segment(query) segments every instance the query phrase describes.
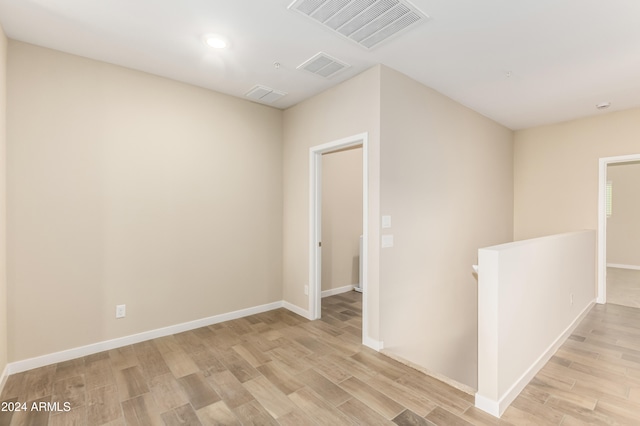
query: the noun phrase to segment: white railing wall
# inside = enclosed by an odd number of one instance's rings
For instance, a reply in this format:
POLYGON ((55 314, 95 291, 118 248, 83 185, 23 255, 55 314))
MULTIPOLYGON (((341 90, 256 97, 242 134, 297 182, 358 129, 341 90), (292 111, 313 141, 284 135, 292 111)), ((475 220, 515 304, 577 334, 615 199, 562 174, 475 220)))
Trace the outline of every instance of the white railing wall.
POLYGON ((595 302, 596 292, 595 269, 595 231, 587 230, 521 241, 480 249, 478 255, 478 388, 476 395, 476 406, 498 418, 526 385, 566 339, 595 302))

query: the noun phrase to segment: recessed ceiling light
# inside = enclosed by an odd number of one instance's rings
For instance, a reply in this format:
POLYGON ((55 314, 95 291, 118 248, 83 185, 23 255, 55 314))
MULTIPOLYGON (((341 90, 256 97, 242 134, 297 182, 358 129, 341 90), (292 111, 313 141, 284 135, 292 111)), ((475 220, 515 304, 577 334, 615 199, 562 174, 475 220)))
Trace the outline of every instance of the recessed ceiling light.
POLYGON ((229 44, 227 39, 222 36, 214 34, 208 34, 204 36, 204 41, 207 46, 217 49, 222 49, 227 48, 229 44))
POLYGON ((608 108, 612 105, 611 104, 610 102, 603 102, 595 105, 598 110, 603 110, 608 108))

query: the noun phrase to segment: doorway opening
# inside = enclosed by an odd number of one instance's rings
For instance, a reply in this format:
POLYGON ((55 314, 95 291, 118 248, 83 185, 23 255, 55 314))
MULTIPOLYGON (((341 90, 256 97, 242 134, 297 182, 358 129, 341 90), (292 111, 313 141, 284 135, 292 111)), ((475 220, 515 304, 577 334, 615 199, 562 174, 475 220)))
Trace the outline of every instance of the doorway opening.
POLYGON ((597 303, 602 304, 607 303, 607 221, 609 212, 608 203, 611 199, 607 194, 611 195, 611 188, 608 176, 608 166, 624 163, 632 163, 640 161, 640 154, 629 155, 612 157, 600 158, 599 163, 599 180, 598 203, 598 260, 597 258, 598 269, 597 273, 598 280, 597 303))
POLYGON ((362 336, 367 336, 367 308, 366 297, 368 266, 368 136, 366 132, 310 148, 310 206, 309 239, 310 243, 309 252, 309 309, 310 319, 320 319, 322 314, 321 304, 322 294, 322 159, 323 155, 361 147, 362 167, 362 246, 359 262, 362 266, 359 275, 359 285, 362 291, 362 336))

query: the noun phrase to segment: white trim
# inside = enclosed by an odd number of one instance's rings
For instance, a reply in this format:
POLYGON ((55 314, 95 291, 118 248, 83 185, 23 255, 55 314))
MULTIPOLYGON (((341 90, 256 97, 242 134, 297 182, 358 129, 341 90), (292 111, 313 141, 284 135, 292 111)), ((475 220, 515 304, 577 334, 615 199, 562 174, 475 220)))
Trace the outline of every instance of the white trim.
MULTIPOLYGON (((368 336, 363 336, 363 340, 362 344, 374 350, 379 351, 383 350, 384 348, 384 342, 373 339, 368 336)), ((363 323, 363 328, 364 326, 364 321, 363 323)))
POLYGON ((493 400, 478 393, 475 394, 475 407, 488 413, 496 417, 500 417, 509 406, 527 385, 552 357, 586 316, 595 303, 593 299, 585 308, 553 343, 547 349, 503 395, 498 401, 493 400))
POLYGON ((363 228, 362 232, 363 244, 361 285, 363 294, 362 319, 363 344, 377 350, 382 349, 382 342, 368 338, 368 316, 367 299, 368 257, 369 225, 369 194, 368 133, 365 132, 316 146, 310 148, 309 161, 309 305, 309 319, 319 319, 321 315, 321 302, 322 294, 320 286, 321 280, 320 272, 321 258, 321 250, 318 250, 318 243, 321 239, 321 224, 318 220, 321 216, 321 158, 322 154, 350 147, 362 145, 362 154, 363 228))
POLYGON ((357 285, 348 285, 340 287, 322 291, 321 293, 321 297, 323 298, 335 295, 346 293, 353 291, 356 286, 357 285))
POLYGON ((5 385, 9 375, 9 365, 6 365, 4 369, 0 375, 0 395, 2 394, 5 385))
MULTIPOLYGON (((362 148, 363 160, 362 164, 363 180, 363 233, 361 237, 362 250, 361 252, 360 267, 363 271, 360 275, 359 290, 362 294, 362 328, 363 344, 369 338, 368 329, 368 293, 366 292, 368 285, 369 246, 368 248, 369 236, 369 153, 368 132, 362 135, 362 148)), ((383 344, 380 340, 380 347, 379 351, 383 348, 383 344)))
POLYGON ((309 273, 308 296, 308 309, 311 320, 321 318, 321 250, 318 250, 318 246, 321 239, 321 222, 317 220, 321 213, 321 173, 322 169, 321 164, 321 152, 312 148, 310 149, 309 164, 310 175, 309 184, 309 241, 310 246, 309 253, 309 273))
POLYGON ((625 269, 636 270, 640 270, 640 266, 635 265, 617 264, 612 263, 608 263, 607 262, 606 267, 625 269))
POLYGON ((640 154, 629 155, 599 158, 599 175, 598 198, 598 249, 597 268, 598 286, 597 303, 602 304, 606 303, 606 225, 607 221, 606 214, 606 195, 607 173, 607 165, 615 163, 620 163, 636 161, 640 161, 640 154))
POLYGON ((285 301, 282 302, 282 307, 288 310, 309 320, 313 320, 309 311, 302 308, 289 302, 285 301))
POLYGON ((501 417, 500 409, 499 406, 500 406, 498 402, 477 393, 475 395, 475 407, 497 418, 501 417))
POLYGON ((226 321, 232 320, 284 307, 288 309, 294 311, 286 306, 287 302, 280 301, 248 308, 166 327, 83 346, 15 362, 8 364, 3 374, 13 374, 85 356, 100 352, 125 346, 156 338, 170 335, 226 321))
POLYGON ((606 303, 606 225, 607 221, 606 214, 606 193, 607 171, 607 160, 600 158, 599 163, 598 215, 597 260, 597 303, 602 304, 606 303))

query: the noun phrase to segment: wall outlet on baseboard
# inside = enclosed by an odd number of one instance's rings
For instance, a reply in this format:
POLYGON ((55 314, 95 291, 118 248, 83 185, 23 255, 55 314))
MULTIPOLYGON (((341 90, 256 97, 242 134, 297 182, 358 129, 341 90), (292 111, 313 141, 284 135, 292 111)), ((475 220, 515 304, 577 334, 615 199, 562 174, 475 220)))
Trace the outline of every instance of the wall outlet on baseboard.
POLYGON ((126 305, 122 304, 123 305, 116 305, 116 319, 123 318, 126 316, 126 305))

